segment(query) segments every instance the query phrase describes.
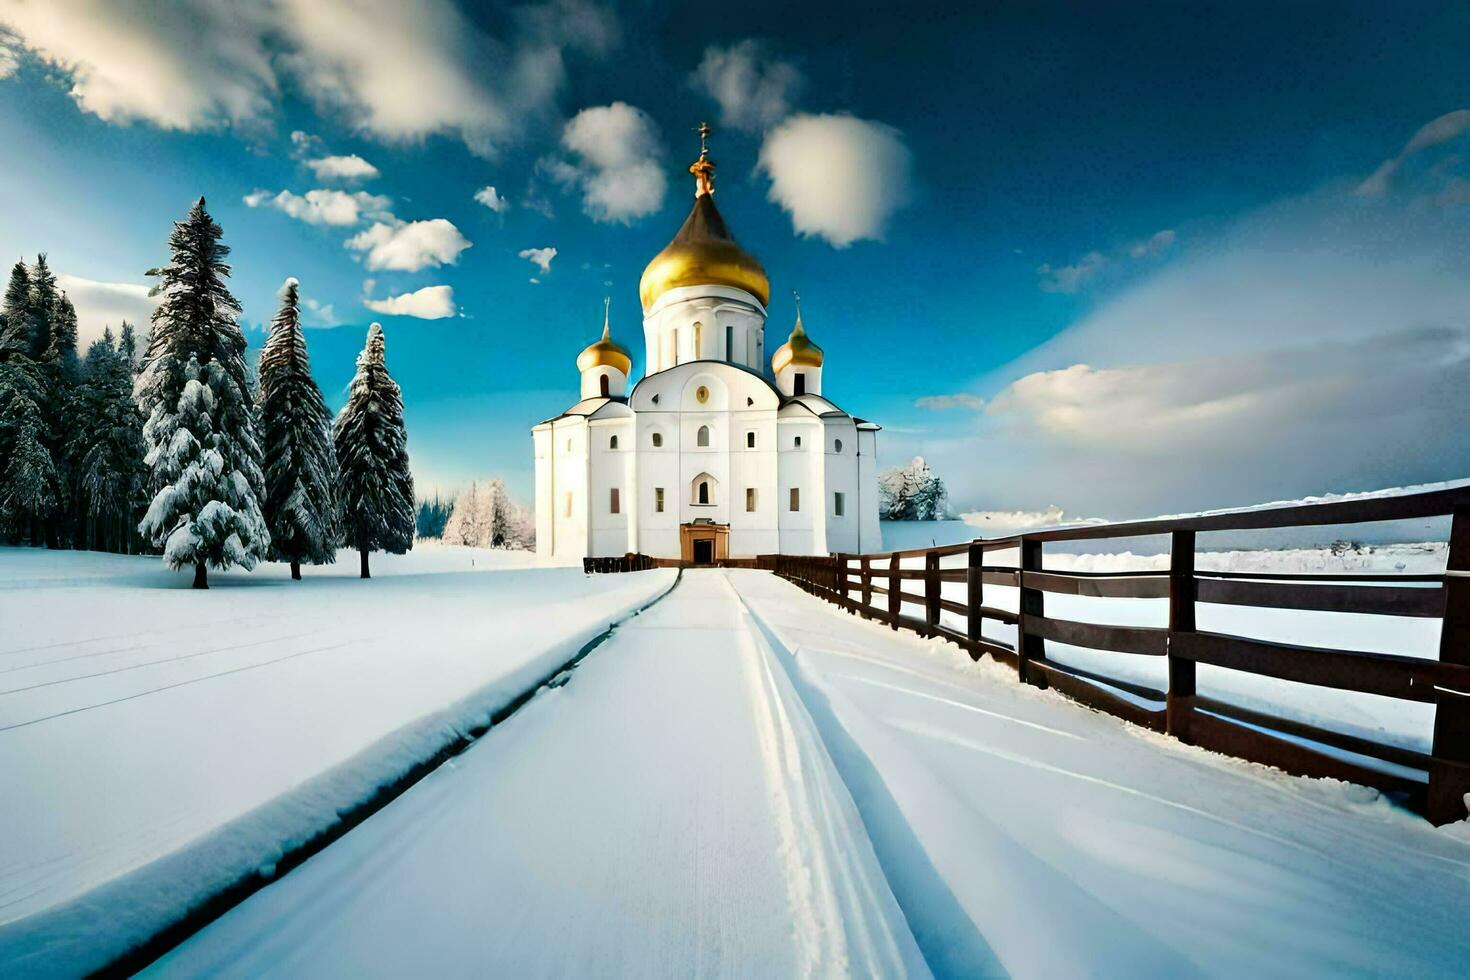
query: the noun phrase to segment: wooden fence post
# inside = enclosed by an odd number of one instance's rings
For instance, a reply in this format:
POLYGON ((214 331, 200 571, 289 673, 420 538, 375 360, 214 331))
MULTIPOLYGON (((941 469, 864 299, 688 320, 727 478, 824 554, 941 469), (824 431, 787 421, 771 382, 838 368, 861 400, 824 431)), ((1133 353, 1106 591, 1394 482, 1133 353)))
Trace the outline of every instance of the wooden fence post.
POLYGON ((862 604, 864 608, 864 616, 868 616, 867 607, 871 607, 872 599, 871 559, 865 554, 861 559, 862 604))
MULTIPOLYGON (((1427 798, 1426 814, 1432 823, 1440 825, 1464 819, 1470 806, 1470 691, 1454 691, 1438 688, 1427 798)), ((1453 510, 1445 584, 1445 601, 1439 655, 1440 662, 1470 666, 1470 505, 1458 505, 1453 510)))
POLYGON ((848 572, 848 556, 842 552, 836 555, 837 564, 836 579, 836 585, 841 601, 845 605, 848 600, 849 577, 848 572))
POLYGON ((896 631, 899 627, 899 618, 901 610, 900 590, 902 581, 898 578, 900 567, 900 558, 896 552, 891 555, 890 566, 890 573, 887 584, 888 590, 888 606, 891 628, 896 631))
MULTIPOLYGON (((983 580, 984 548, 983 543, 977 541, 970 544, 967 555, 967 637, 977 643, 983 640, 982 629, 983 618, 979 612, 983 605, 983 580)), ((976 660, 980 658, 979 648, 972 648, 970 652, 972 659, 976 660)))
POLYGON ((940 611, 941 584, 939 576, 940 556, 932 551, 925 554, 925 578, 926 624, 932 628, 937 627, 940 619, 940 611))
POLYGON ((1025 584, 1026 571, 1041 571, 1043 562, 1042 542, 1022 536, 1020 543, 1020 558, 1018 575, 1020 616, 1018 621, 1017 666, 1020 680, 1043 688, 1047 687, 1045 676, 1039 673, 1033 682, 1028 669, 1031 660, 1045 660, 1044 638, 1028 632, 1025 627, 1026 616, 1039 617, 1044 616, 1044 594, 1040 589, 1028 588, 1025 584))
POLYGON ((1196 694, 1196 662, 1175 655, 1176 637, 1184 633, 1193 633, 1196 628, 1195 604, 1197 593, 1197 581, 1195 577, 1195 532, 1187 530, 1171 531, 1169 589, 1169 634, 1167 650, 1168 686, 1166 697, 1166 732, 1184 742, 1190 742, 1190 725, 1196 694))

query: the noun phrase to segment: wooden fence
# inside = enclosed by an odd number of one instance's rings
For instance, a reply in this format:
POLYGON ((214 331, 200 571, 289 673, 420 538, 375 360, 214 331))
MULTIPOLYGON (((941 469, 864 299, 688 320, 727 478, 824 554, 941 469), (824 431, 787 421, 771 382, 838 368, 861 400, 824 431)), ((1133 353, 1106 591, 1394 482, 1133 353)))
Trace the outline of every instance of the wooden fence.
POLYGON ((1192 744, 1304 775, 1334 777, 1377 787, 1401 798, 1439 825, 1466 817, 1470 789, 1470 486, 1421 493, 1183 518, 1059 529, 939 547, 869 555, 765 556, 757 562, 808 591, 867 618, 959 644, 977 660, 985 654, 1014 668, 1024 682, 1055 689, 1083 703, 1192 744), (1448 571, 1442 574, 1222 572, 1195 568, 1197 533, 1351 524, 1449 517, 1448 571), (1198 663, 1338 690, 1361 692, 1436 706, 1430 754, 1253 710, 1196 693, 1198 663), (1438 659, 1279 643, 1196 628, 1198 604, 1441 619, 1438 659), (1044 568, 1044 548, 1049 543, 1151 536, 1170 536, 1170 565, 1166 571, 1063 572, 1044 568), (1047 594, 1113 598, 1167 599, 1167 628, 1106 625, 1047 616, 1047 594), (1165 658, 1166 690, 1061 663, 1047 656, 1045 640, 1098 651, 1165 658), (1019 588, 1018 612, 987 605, 987 585, 1019 588), (1014 645, 981 633, 986 619, 1016 627, 1014 645), (944 595, 944 583, 963 583, 964 601, 944 595), (998 551, 1015 553, 1009 565, 992 560, 998 551), (946 611, 964 619, 963 630, 943 618, 946 611), (923 615, 906 614, 905 605, 920 607, 923 615))

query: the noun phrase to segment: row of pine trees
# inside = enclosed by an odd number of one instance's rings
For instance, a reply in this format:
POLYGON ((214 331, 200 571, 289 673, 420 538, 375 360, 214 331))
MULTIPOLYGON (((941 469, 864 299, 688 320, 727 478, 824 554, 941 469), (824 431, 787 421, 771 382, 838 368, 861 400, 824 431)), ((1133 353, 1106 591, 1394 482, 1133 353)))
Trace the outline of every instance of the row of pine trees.
POLYGON ((139 358, 132 326, 124 324, 117 338, 109 331, 78 358, 76 314, 41 255, 33 266, 16 263, 0 311, 0 529, 11 542, 122 551, 157 548, 171 569, 193 568, 195 588, 208 588, 208 568, 253 567, 264 558, 288 562, 296 579, 302 565, 333 562, 339 545, 359 551, 361 577, 368 577, 371 551, 407 552, 415 534, 415 506, 399 387, 386 370, 383 330, 373 323, 343 410, 334 422, 311 375, 295 280, 288 280, 259 361, 258 383, 245 362, 246 341, 237 321, 242 308, 227 287, 229 249, 201 198, 170 235, 171 261, 148 274, 159 279, 147 348, 139 358))

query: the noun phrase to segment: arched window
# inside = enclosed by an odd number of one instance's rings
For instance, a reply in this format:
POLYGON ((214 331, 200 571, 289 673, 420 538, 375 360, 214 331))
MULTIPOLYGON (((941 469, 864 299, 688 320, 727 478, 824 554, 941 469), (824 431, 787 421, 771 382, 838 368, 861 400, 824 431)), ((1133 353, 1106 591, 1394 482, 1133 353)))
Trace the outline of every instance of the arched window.
POLYGON ((697 433, 697 447, 708 447, 710 444, 710 431, 708 426, 701 426, 697 433))
POLYGON ((619 437, 616 435, 611 435, 609 441, 609 450, 617 450, 619 447, 619 437))
POLYGON ((702 346, 702 322, 696 321, 693 325, 693 348, 692 353, 693 359, 700 359, 702 346))
POLYGON ((599 389, 601 397, 609 397, 609 376, 605 373, 599 376, 599 389))
POLYGON ((839 454, 841 453, 843 448, 843 443, 839 438, 834 441, 834 451, 839 454))
POLYGON ((696 475, 690 485, 690 501, 692 505, 711 506, 716 502, 717 485, 714 477, 707 472, 696 475))
POLYGON ((663 438, 661 433, 657 432, 653 432, 651 436, 651 440, 653 448, 660 448, 663 444, 663 438))

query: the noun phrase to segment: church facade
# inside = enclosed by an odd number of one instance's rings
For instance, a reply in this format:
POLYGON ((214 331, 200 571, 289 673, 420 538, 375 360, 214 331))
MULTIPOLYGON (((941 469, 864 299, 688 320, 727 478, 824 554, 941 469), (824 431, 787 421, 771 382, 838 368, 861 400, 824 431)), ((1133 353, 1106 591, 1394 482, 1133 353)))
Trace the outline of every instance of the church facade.
POLYGON ((848 415, 822 394, 823 352, 806 334, 798 305, 795 327, 766 361, 765 324, 770 285, 762 265, 737 244, 714 203, 714 166, 704 146, 690 170, 697 186, 693 209, 669 245, 648 264, 640 284, 645 352, 643 377, 629 390, 632 358, 613 338, 605 310, 602 336, 579 354, 580 399, 563 413, 534 426, 537 551, 546 558, 566 559, 639 553, 700 563, 771 553, 800 554, 855 553, 880 549, 875 424, 848 415))

